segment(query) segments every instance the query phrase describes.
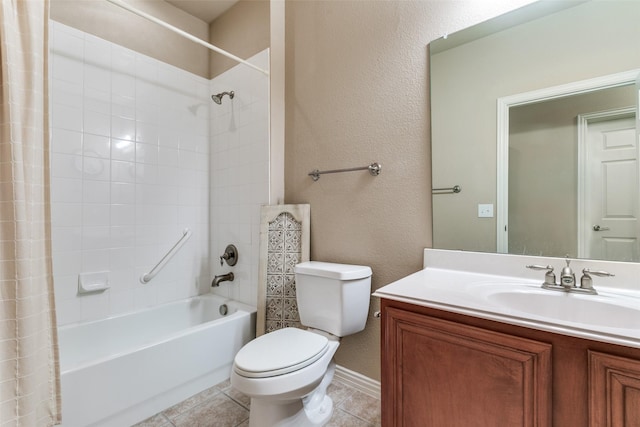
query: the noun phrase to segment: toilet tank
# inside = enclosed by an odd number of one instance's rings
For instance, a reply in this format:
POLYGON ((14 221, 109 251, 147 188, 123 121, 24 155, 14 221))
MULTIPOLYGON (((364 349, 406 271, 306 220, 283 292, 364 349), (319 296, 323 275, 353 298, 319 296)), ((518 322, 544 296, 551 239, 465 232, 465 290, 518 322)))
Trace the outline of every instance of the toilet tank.
POLYGON ((310 261, 297 264, 295 268, 297 302, 301 322, 304 326, 325 331, 340 337, 356 333, 364 329, 368 314, 371 289, 371 281, 372 269, 367 266, 310 261))

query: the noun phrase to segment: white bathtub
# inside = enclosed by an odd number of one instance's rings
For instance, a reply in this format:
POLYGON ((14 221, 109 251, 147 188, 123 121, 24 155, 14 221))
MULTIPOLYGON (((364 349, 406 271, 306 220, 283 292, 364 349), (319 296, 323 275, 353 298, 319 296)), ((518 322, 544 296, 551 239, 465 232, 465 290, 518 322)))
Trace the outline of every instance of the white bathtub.
POLYGON ((228 378, 234 356, 242 346, 255 336, 255 308, 209 294, 107 319, 59 328, 63 427, 120 427, 129 426, 228 378), (222 304, 228 305, 228 315, 222 316, 219 310, 222 304))

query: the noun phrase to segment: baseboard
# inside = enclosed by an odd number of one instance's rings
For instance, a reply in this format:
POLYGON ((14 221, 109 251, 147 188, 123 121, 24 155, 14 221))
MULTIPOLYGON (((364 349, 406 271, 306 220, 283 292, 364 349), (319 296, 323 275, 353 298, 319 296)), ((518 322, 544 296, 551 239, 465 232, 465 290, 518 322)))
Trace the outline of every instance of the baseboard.
POLYGON ((347 385, 361 392, 377 399, 380 399, 381 395, 381 387, 380 382, 372 379, 354 371, 348 369, 337 364, 336 367, 334 378, 347 385))

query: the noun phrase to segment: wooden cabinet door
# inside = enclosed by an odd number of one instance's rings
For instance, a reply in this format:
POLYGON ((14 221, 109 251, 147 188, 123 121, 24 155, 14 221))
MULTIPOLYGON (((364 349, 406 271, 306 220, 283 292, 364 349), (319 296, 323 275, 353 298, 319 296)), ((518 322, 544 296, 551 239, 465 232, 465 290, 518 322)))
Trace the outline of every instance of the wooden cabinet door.
POLYGON ((546 427, 551 425, 551 345, 544 343, 443 320, 391 307, 384 310, 382 352, 383 380, 383 426, 430 427, 493 427, 500 426, 546 427))
POLYGON ((589 351, 589 401, 590 427, 640 427, 640 360, 631 359, 593 351, 589 351))

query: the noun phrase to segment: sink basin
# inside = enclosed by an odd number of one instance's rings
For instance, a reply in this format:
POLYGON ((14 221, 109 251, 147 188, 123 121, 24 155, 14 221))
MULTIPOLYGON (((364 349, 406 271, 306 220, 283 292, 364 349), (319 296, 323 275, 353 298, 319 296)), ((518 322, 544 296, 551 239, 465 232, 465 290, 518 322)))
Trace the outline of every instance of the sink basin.
POLYGON ((506 309, 526 313, 540 317, 588 325, 597 325, 606 327, 626 329, 640 329, 640 302, 633 298, 615 297, 599 295, 583 295, 540 289, 528 289, 524 290, 518 289, 508 290, 502 289, 489 292, 484 296, 488 302, 499 305, 506 309))

